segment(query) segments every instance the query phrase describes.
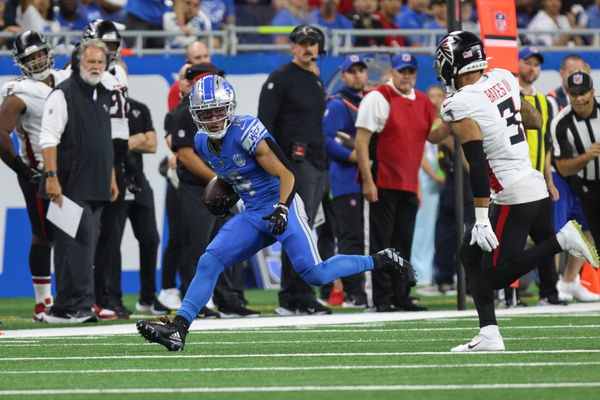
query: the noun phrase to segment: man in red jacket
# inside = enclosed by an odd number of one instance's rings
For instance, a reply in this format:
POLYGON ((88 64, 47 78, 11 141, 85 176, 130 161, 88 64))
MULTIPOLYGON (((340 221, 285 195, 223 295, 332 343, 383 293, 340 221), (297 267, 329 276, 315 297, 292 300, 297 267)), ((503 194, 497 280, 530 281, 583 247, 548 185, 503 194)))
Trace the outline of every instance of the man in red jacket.
MULTIPOLYGON (((370 254, 390 246, 396 248, 404 259, 409 259, 416 215, 420 201, 418 174, 426 140, 437 143, 450 133, 449 125, 445 123, 435 130, 431 130, 435 114, 434 107, 426 94, 414 88, 417 75, 417 60, 412 54, 402 53, 392 57, 392 76, 389 81, 378 86, 364 97, 360 104, 355 125, 357 129, 356 148, 362 184, 362 193, 370 204, 370 254)), ((373 272, 372 276, 373 286, 373 301, 378 311, 419 311, 425 308, 414 305, 409 297, 409 287, 401 285, 397 277, 386 273, 373 272)))

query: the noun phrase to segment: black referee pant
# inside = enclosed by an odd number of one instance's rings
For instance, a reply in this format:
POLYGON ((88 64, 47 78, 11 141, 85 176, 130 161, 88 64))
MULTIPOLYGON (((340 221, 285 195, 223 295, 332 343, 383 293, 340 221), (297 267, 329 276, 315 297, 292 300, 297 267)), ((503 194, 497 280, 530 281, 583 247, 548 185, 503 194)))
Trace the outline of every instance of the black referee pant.
POLYGON ((600 181, 584 180, 576 176, 574 176, 571 181, 572 188, 579 198, 583 214, 588 225, 596 246, 600 248, 600 181))
MULTIPOLYGON (((322 199, 327 170, 320 170, 307 160, 300 162, 294 162, 296 192, 299 194, 304 203, 305 209, 308 219, 309 227, 312 228, 319 205, 322 199)), ((302 277, 295 271, 287 254, 282 247, 281 260, 282 260, 281 283, 281 288, 279 292, 279 302, 280 306, 288 309, 296 309, 303 305, 316 301, 315 294, 313 287, 304 281, 302 277)))
MULTIPOLYGON (((505 205, 491 204, 489 213, 490 221, 499 241, 499 246, 491 252, 484 252, 476 245, 470 246, 472 226, 467 229, 461 251, 461 258, 464 264, 470 288, 478 313, 481 327, 489 325, 497 325, 494 308, 494 290, 502 289, 537 266, 539 266, 540 274, 556 274, 553 255, 562 251, 555 234, 553 224, 551 199, 549 197, 536 201, 514 205, 505 205), (523 250, 529 234, 538 243, 533 247, 523 250)), ((548 281, 552 277, 543 277, 548 281)))
MULTIPOLYGON (((352 193, 333 198, 332 203, 336 222, 339 254, 360 255, 364 255, 365 251, 364 234, 363 197, 361 193, 352 193)), ((344 290, 349 297, 354 297, 363 298, 362 284, 364 273, 359 273, 342 278, 344 290)))
POLYGON ((180 267, 182 259, 183 243, 183 238, 182 225, 178 191, 167 178, 166 203, 166 210, 169 233, 168 240, 163 253, 161 277, 161 289, 177 288, 176 279, 177 272, 180 267))
MULTIPOLYGON (((378 189, 378 201, 370 204, 370 249, 371 255, 389 247, 395 248, 404 259, 410 260, 412 241, 416 216, 418 209, 418 198, 416 194, 408 191, 378 189)), ((407 283, 402 281, 399 274, 386 270, 372 270, 373 290, 373 301, 376 306, 383 307, 394 305, 402 307, 409 299, 410 288, 407 283)))

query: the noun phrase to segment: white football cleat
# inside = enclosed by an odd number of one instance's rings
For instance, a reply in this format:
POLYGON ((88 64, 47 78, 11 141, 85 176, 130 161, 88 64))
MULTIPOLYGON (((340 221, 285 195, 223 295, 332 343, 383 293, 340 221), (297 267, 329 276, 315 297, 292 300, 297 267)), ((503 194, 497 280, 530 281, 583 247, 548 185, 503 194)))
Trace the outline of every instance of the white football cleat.
POLYGON ((581 225, 573 220, 571 220, 565 224, 556 235, 558 242, 562 249, 579 258, 584 258, 597 270, 600 262, 600 261, 595 247, 590 244, 582 232, 581 225))
POLYGON ((167 289, 162 289, 159 294, 158 301, 163 305, 172 310, 176 310, 180 308, 182 304, 180 296, 180 291, 176 288, 171 288, 167 289))
POLYGON ((589 291, 589 290, 580 283, 580 278, 578 274, 573 282, 564 282, 561 276, 556 285, 560 295, 561 292, 566 294, 574 298, 580 302, 595 302, 600 301, 600 295, 589 291))
POLYGON ((505 348, 502 337, 498 334, 491 337, 486 336, 481 333, 473 338, 469 343, 461 345, 455 347, 450 350, 452 352, 464 352, 487 351, 504 351, 505 348))

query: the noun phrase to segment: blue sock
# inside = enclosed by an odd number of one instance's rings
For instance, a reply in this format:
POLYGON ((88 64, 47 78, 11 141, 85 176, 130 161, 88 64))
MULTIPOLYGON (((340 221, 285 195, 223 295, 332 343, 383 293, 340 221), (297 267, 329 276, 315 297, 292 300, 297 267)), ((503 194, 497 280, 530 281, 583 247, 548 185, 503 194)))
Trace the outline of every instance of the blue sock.
POLYGON ((310 268, 304 271, 301 275, 306 282, 315 285, 322 285, 333 281, 339 278, 355 274, 360 272, 373 270, 374 266, 372 256, 346 255, 337 255, 310 268))
POLYGON ((183 317, 191 324, 196 317, 201 308, 207 304, 211 297, 219 275, 224 271, 225 267, 220 260, 208 253, 204 253, 199 259, 196 273, 187 291, 177 315, 183 317))

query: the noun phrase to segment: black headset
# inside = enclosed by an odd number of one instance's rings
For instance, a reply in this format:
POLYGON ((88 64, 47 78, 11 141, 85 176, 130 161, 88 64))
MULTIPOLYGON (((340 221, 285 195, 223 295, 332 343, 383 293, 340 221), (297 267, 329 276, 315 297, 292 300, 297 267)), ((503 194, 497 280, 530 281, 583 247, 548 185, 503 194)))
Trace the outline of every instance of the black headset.
POLYGON ((297 36, 301 33, 314 40, 318 43, 318 55, 324 56, 326 55, 325 44, 325 36, 322 30, 315 26, 302 24, 294 28, 294 29, 290 34, 290 40, 295 44, 297 36))

